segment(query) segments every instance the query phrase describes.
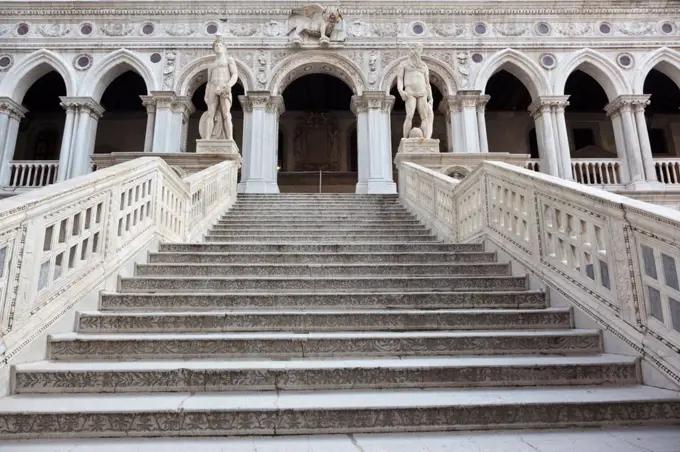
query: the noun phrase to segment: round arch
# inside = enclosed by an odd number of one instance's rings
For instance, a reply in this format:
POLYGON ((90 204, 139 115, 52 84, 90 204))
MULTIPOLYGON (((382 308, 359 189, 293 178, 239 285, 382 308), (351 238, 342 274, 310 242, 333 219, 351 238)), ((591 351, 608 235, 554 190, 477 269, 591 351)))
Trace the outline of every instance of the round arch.
POLYGON ((665 47, 652 52, 645 61, 640 63, 636 72, 633 83, 633 92, 636 94, 644 94, 644 84, 650 72, 654 69, 658 70, 670 78, 680 89, 680 52, 675 51, 665 47))
POLYGON ((17 103, 21 104, 26 93, 31 86, 40 78, 44 75, 52 71, 59 73, 63 80, 66 87, 66 96, 75 96, 77 88, 74 70, 55 53, 46 49, 40 49, 30 54, 18 63, 11 69, 0 83, 0 96, 9 97, 17 103))
POLYGON ((321 73, 333 76, 341 80, 347 84, 355 95, 361 95, 365 89, 366 83, 360 68, 355 63, 343 56, 319 51, 306 51, 289 56, 274 67, 268 87, 272 95, 280 95, 291 82, 305 75, 321 73))
POLYGON ((591 49, 584 49, 571 55, 563 64, 557 73, 555 83, 555 95, 564 95, 567 78, 576 70, 581 70, 592 77, 602 86, 610 102, 617 98, 618 96, 632 93, 630 85, 618 67, 601 53, 591 49))
POLYGON ((549 82, 545 74, 538 65, 526 55, 513 49, 506 49, 493 55, 486 60, 478 72, 473 85, 475 90, 484 92, 490 78, 496 73, 501 70, 505 70, 520 80, 529 92, 534 101, 541 96, 549 95, 550 91, 549 82))
MULTIPOLYGON (((189 63, 178 79, 175 86, 175 90, 179 95, 191 98, 198 87, 207 82, 207 71, 208 65, 214 60, 214 55, 208 55, 196 59, 189 63)), ((233 58, 238 70, 239 82, 243 85, 245 92, 255 89, 254 77, 249 67, 243 62, 236 58, 233 58)))
POLYGON ((79 94, 80 96, 89 97, 100 103, 102 95, 111 82, 125 72, 132 70, 142 77, 146 85, 147 93, 157 89, 158 85, 154 76, 150 69, 141 59, 139 55, 126 49, 120 49, 107 55, 103 58, 90 69, 84 79, 79 94))
MULTIPOLYGON (((455 83, 455 76, 450 70, 448 65, 440 60, 424 54, 421 58, 428 68, 430 72, 430 82, 437 87, 443 96, 453 95, 458 91, 455 83)), ((380 86, 380 90, 389 93, 396 80, 399 65, 409 57, 405 56, 395 60, 387 66, 380 86)))

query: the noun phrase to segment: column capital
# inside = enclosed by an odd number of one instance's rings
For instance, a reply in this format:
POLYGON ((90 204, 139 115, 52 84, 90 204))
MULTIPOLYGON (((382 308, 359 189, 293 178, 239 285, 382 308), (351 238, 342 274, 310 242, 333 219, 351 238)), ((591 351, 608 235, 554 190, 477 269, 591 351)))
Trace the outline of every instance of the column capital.
POLYGON ((387 113, 391 112, 395 101, 395 97, 383 91, 364 91, 362 95, 353 95, 351 99, 351 110, 356 115, 361 112, 365 112, 371 109, 378 109, 387 113))
POLYGON ((172 111, 182 113, 183 117, 186 119, 196 110, 190 98, 186 96, 177 96, 172 104, 172 111))
POLYGON ((174 91, 151 91, 150 95, 153 99, 157 108, 163 108, 172 109, 178 97, 174 91))
POLYGON ((438 107, 438 110, 445 115, 449 115, 450 113, 459 112, 461 111, 457 96, 455 95, 447 95, 443 97, 443 98, 438 107))
POLYGON ((476 107, 478 113, 484 113, 485 111, 486 106, 490 100, 490 96, 488 95, 480 95, 478 98, 477 102, 476 107))
POLYGON ((570 105, 569 101, 570 95, 563 95, 559 96, 540 96, 531 103, 528 110, 532 116, 536 117, 536 115, 551 110, 559 113, 564 111, 566 107, 570 105))
POLYGON ((145 107, 148 114, 153 113, 155 112, 156 108, 156 101, 154 97, 153 96, 145 95, 141 95, 139 96, 142 101, 142 105, 145 107))
POLYGON ((72 109, 81 113, 90 115, 93 119, 97 119, 101 118, 105 110, 100 104, 90 97, 74 97, 60 96, 60 104, 64 110, 68 111, 72 109))
POLYGON ((285 104, 282 96, 278 95, 273 95, 268 91, 248 91, 246 95, 241 95, 237 98, 241 104, 244 111, 247 112, 251 112, 255 109, 260 109, 264 108, 268 113, 277 113, 277 115, 281 115, 285 110, 285 104))
POLYGON ((644 94, 638 95, 629 94, 631 95, 620 95, 608 104, 604 108, 608 116, 615 116, 625 111, 642 110, 649 104, 651 95, 644 94))
POLYGON ((10 118, 18 120, 22 119, 28 111, 25 107, 8 97, 0 97, 0 113, 7 114, 10 118))

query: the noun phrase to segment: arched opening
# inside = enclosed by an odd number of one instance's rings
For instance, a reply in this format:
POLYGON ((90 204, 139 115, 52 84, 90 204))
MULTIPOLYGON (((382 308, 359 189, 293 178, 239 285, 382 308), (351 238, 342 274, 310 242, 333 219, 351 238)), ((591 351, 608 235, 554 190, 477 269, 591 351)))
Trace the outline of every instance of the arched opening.
MULTIPOLYGON (((400 96, 396 84, 396 78, 389 94, 395 97, 395 102, 392 110, 391 121, 392 156, 394 157, 397 153, 401 138, 403 137, 403 124, 406 117, 405 107, 405 103, 400 96)), ((430 84, 432 90, 434 118, 433 127, 432 138, 440 140, 439 147, 441 152, 445 152, 449 148, 446 130, 446 123, 445 116, 440 112, 438 107, 443 99, 442 93, 437 86, 430 84)), ((416 110, 414 117, 413 126, 416 127, 420 125, 420 119, 416 110)))
POLYGON ((489 152, 505 152, 521 154, 531 154, 532 158, 538 158, 538 148, 534 123, 527 111, 532 100, 530 92, 518 77, 505 70, 499 70, 488 81, 484 91, 490 97, 485 114, 488 144, 489 152))
POLYGON ((680 89, 673 80, 661 71, 652 69, 645 79, 643 93, 651 95, 650 103, 645 110, 645 118, 651 146, 652 154, 659 157, 676 157, 680 155, 680 89))
POLYGON ((115 152, 142 152, 144 148, 145 135, 147 119, 147 113, 140 97, 147 94, 147 88, 143 78, 134 71, 126 71, 118 76, 106 87, 101 98, 100 104, 104 108, 104 112, 98 123, 94 150, 94 154, 107 154, 115 152))
POLYGON ((351 127, 355 127, 355 118, 350 109, 352 90, 345 82, 331 75, 325 74, 310 74, 299 78, 288 85, 282 93, 286 110, 279 119, 279 127, 286 139, 282 150, 280 146, 282 164, 278 176, 278 184, 281 192, 354 192, 357 181, 357 173, 351 169, 352 151, 356 155, 356 135, 353 146, 349 139, 351 127))
POLYGON ((38 79, 30 86, 22 100, 22 104, 28 111, 20 123, 15 149, 9 173, 9 184, 14 187, 34 187, 47 185, 56 182, 59 156, 66 115, 60 104, 60 96, 66 96, 67 92, 65 83, 61 75, 55 71, 50 71, 38 79), (36 162, 45 162, 40 164, 36 162))
POLYGON ((565 116, 571 156, 572 159, 595 158, 601 159, 606 158, 617 159, 617 154, 613 128, 611 120, 603 110, 609 102, 607 95, 603 87, 591 76, 580 70, 575 70, 568 78, 565 85, 565 94, 569 96, 569 105, 565 111, 565 116))
MULTIPOLYGON (((200 117, 207 111, 207 105, 205 101, 206 82, 200 85, 194 92, 191 98, 191 102, 195 108, 189 119, 186 148, 187 152, 196 152, 196 140, 200 139, 199 128, 200 117)), ((233 138, 240 150, 242 151, 243 125, 243 110, 238 98, 239 96, 244 95, 244 88, 239 80, 231 89, 232 101, 232 105, 231 109, 233 128, 233 138)))

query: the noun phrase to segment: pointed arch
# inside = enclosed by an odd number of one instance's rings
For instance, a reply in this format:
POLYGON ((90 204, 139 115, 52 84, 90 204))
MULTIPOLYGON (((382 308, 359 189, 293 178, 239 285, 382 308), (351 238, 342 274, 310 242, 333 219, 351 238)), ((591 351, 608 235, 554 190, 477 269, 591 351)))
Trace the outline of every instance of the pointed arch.
POLYGON ((601 53, 592 49, 586 48, 571 55, 563 62, 557 72, 554 88, 556 95, 563 95, 567 79, 575 70, 581 70, 595 79, 601 86, 604 90, 610 102, 617 98, 618 96, 632 93, 630 84, 616 64, 601 53))
POLYGON ((528 55, 510 48, 507 48, 486 59, 475 78, 474 89, 480 91, 484 92, 490 78, 496 73, 501 70, 505 70, 520 80, 529 92, 534 101, 541 96, 545 96, 550 94, 550 85, 547 76, 537 63, 532 60, 528 55))
POLYGON ((275 66, 272 71, 272 76, 268 85, 268 90, 274 95, 280 95, 291 82, 305 75, 319 73, 331 75, 345 82, 352 90, 354 94, 361 95, 365 89, 366 82, 360 68, 351 60, 341 55, 315 50, 296 53, 286 58, 275 66))
POLYGON ((79 96, 90 97, 99 103, 104 92, 111 82, 120 75, 125 72, 131 70, 135 72, 143 78, 148 92, 153 91, 158 89, 158 84, 151 69, 147 66, 138 54, 126 49, 120 49, 107 55, 97 62, 93 66, 87 73, 79 91, 79 96))
POLYGON ((40 49, 30 54, 19 62, 11 69, 0 83, 0 96, 12 98, 16 103, 21 103, 28 89, 41 77, 49 72, 54 71, 60 74, 66 87, 67 96, 74 96, 77 89, 75 72, 58 54, 46 49, 40 49))
MULTIPOLYGON (((175 86, 175 92, 182 96, 191 97, 196 89, 202 84, 207 81, 207 67, 214 60, 214 55, 207 55, 194 60, 189 63, 178 79, 175 86)), ((239 80, 243 86, 246 92, 255 89, 254 77, 249 67, 242 61, 234 57, 234 60, 238 70, 239 80)))
POLYGON ((654 69, 658 70, 663 73, 676 83, 680 89, 680 52, 664 47, 649 54, 645 60, 638 63, 638 68, 633 83, 633 94, 644 94, 644 84, 649 73, 654 69))
MULTIPOLYGON (((457 87, 455 81, 455 74, 449 69, 450 65, 438 59, 428 55, 422 55, 422 59, 426 64, 430 72, 430 82, 437 87, 443 96, 454 95, 457 91, 457 87)), ((400 64, 409 57, 405 56, 392 61, 385 69, 384 74, 380 87, 381 91, 389 92, 394 84, 397 77, 397 71, 400 64)))

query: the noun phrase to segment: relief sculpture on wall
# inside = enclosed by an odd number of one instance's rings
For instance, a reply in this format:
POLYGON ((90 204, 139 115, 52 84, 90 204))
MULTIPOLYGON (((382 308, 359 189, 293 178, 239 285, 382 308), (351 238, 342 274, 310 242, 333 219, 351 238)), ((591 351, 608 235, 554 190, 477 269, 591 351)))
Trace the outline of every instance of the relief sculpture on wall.
POLYGON ((293 44, 298 46, 302 44, 302 34, 314 37, 319 37, 319 44, 324 47, 327 47, 331 41, 345 41, 345 34, 344 21, 338 9, 334 6, 330 6, 325 8, 318 4, 312 4, 299 8, 293 9, 288 20, 288 29, 287 34, 293 44))

